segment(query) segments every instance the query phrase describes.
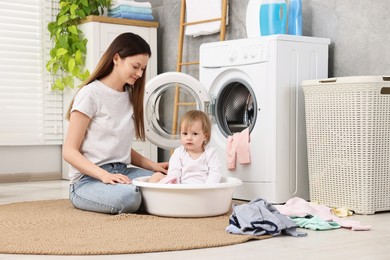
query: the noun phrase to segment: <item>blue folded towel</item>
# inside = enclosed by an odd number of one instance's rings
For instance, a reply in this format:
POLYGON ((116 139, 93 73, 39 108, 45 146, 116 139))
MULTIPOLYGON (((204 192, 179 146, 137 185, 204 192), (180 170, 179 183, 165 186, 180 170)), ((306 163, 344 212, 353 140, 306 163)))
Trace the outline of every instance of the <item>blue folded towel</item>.
POLYGON ((141 7, 137 7, 125 5, 120 5, 114 8, 109 9, 108 11, 112 13, 125 12, 133 13, 148 14, 152 14, 152 10, 151 8, 141 7))
POLYGON ((149 14, 143 14, 127 12, 114 13, 110 13, 109 11, 108 16, 110 17, 119 18, 123 18, 136 20, 140 20, 153 21, 154 19, 153 15, 149 14))

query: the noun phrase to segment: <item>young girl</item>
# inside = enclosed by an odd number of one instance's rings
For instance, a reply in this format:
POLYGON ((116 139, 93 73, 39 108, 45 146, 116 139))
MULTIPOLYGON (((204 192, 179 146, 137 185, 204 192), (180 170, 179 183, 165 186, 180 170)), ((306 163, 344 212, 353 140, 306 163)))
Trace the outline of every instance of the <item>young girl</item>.
POLYGON ((137 187, 131 184, 131 179, 141 176, 147 176, 156 171, 166 172, 167 163, 155 163, 144 157, 132 149, 132 142, 135 135, 137 139, 145 140, 143 113, 143 102, 145 83, 145 69, 152 52, 147 42, 138 35, 131 33, 125 33, 118 36, 110 45, 99 62, 95 70, 75 96, 67 115, 69 126, 63 148, 63 157, 70 165, 70 200, 75 207, 83 210, 114 214, 135 212, 139 209, 141 202, 141 195, 137 187), (130 163, 137 167, 127 167, 130 163))
POLYGON ((207 114, 197 110, 191 110, 184 114, 181 119, 180 130, 181 146, 175 149, 169 161, 169 167, 167 177, 162 173, 158 172, 154 174, 149 178, 149 182, 172 183, 194 184, 213 183, 219 183, 221 178, 221 173, 220 169, 221 165, 218 155, 215 149, 207 145, 209 143, 211 135, 211 123, 207 114))

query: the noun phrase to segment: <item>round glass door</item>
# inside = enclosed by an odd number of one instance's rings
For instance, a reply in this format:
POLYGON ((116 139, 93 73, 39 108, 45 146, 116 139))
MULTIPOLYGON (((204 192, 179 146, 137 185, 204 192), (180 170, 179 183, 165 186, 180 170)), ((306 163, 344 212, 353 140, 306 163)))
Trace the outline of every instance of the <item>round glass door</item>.
POLYGON ((158 147, 166 149, 171 149, 180 146, 180 118, 187 111, 196 109, 209 113, 210 99, 206 89, 200 84, 198 80, 189 75, 178 72, 168 72, 159 75, 151 79, 146 85, 144 106, 145 108, 145 124, 146 138, 158 147))
POLYGON ((226 85, 220 92, 215 102, 215 117, 219 128, 225 137, 242 131, 247 128, 251 131, 255 124, 255 120, 257 116, 257 105, 253 93, 249 87, 239 82, 234 82, 226 85))

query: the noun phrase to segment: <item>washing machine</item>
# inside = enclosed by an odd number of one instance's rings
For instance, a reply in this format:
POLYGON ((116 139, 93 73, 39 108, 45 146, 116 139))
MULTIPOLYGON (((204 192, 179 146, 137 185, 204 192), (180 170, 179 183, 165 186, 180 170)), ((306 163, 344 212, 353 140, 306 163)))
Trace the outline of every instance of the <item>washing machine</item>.
POLYGON ((283 203, 294 196, 309 200, 309 191, 303 92, 300 85, 303 80, 324 78, 328 77, 328 51, 330 39, 288 35, 272 35, 263 37, 241 39, 201 44, 200 49, 199 80, 187 74, 176 72, 163 73, 153 78, 147 83, 145 95, 145 125, 147 139, 159 147, 170 149, 180 146, 180 139, 173 122, 169 122, 168 118, 178 118, 189 109, 198 109, 204 111, 211 117, 213 124, 210 145, 216 148, 223 164, 222 175, 242 179, 243 185, 236 187, 233 195, 234 199, 249 200, 261 198, 271 203, 283 203), (226 151, 228 137, 241 132, 249 127, 250 137, 249 145, 251 158, 250 164, 240 164, 237 159, 235 170, 228 170, 226 151))

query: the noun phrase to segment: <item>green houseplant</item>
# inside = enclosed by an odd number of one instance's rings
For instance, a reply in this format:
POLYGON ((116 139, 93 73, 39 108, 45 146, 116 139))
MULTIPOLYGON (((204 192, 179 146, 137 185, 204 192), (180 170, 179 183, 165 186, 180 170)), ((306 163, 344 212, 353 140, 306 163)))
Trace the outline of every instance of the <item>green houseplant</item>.
POLYGON ((90 15, 100 15, 104 13, 104 8, 108 8, 111 4, 111 0, 59 0, 59 7, 60 9, 55 21, 49 23, 48 28, 51 38, 54 43, 54 45, 50 52, 50 59, 46 64, 46 68, 56 80, 53 82, 52 89, 62 90, 67 87, 74 88, 76 79, 83 81, 89 76, 89 71, 85 67, 85 60, 87 39, 84 39, 83 34, 78 28, 78 25, 82 19, 90 15))

